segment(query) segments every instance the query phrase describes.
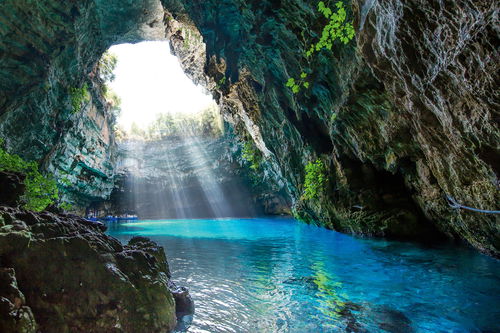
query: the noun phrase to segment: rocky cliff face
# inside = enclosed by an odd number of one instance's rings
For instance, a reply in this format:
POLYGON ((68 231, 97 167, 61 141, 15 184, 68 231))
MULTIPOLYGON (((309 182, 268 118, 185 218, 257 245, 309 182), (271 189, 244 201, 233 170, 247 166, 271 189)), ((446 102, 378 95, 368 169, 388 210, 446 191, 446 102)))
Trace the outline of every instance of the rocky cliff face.
POLYGON ((157 26, 164 16, 160 4, 149 1, 137 2, 129 6, 126 18, 120 17, 120 24, 109 24, 121 9, 120 3, 109 3, 105 7, 88 0, 77 3, 62 3, 58 1, 46 1, 35 4, 29 2, 5 1, 0 8, 3 24, 0 33, 0 48, 2 56, 0 68, 0 136, 5 140, 7 148, 26 159, 39 161, 42 168, 60 180, 64 201, 74 204, 76 208, 84 207, 91 201, 108 197, 113 187, 115 156, 113 128, 114 121, 103 95, 103 82, 98 78, 96 64, 102 53, 115 41, 123 42, 142 38, 155 39, 165 35, 157 26), (79 103, 80 108, 73 107, 74 91, 87 86, 89 96, 79 103))
MULTIPOLYGON (((421 238, 440 232, 466 241, 482 251, 498 255, 499 231, 498 215, 477 213, 449 207, 447 196, 467 206, 495 210, 499 202, 498 181, 498 100, 495 96, 497 52, 494 46, 498 40, 498 7, 490 1, 425 2, 421 1, 352 1, 350 13, 356 30, 356 40, 345 46, 334 45, 332 52, 323 51, 310 64, 303 61, 305 51, 318 39, 325 22, 316 11, 317 1, 261 1, 189 2, 164 1, 177 20, 198 28, 206 45, 206 56, 202 66, 206 81, 211 78, 226 118, 242 136, 248 132, 295 200, 296 213, 307 220, 319 220, 322 225, 342 231, 375 235, 421 238), (328 183, 319 199, 307 201, 300 200, 304 178, 304 164, 319 157, 327 164, 328 183), (310 72, 310 88, 295 95, 283 85, 289 77, 298 77, 302 71, 310 72), (225 78, 223 87, 216 83, 225 78)), ((173 23, 174 31, 171 35, 174 49, 191 75, 201 76, 180 45, 187 37, 173 23)))
POLYGON ((335 44, 332 51, 322 51, 309 63, 304 61, 304 52, 318 39, 325 22, 317 11, 317 1, 284 0, 280 1, 218 1, 146 0, 129 3, 116 0, 107 2, 81 1, 76 3, 47 1, 33 5, 25 1, 5 1, 0 9, 4 22, 0 47, 4 54, 0 71, 1 132, 11 148, 42 160, 57 143, 56 127, 69 134, 75 129, 58 126, 54 119, 65 120, 67 85, 81 86, 104 49, 117 42, 170 38, 173 51, 180 59, 187 74, 213 92, 227 120, 241 138, 251 138, 264 157, 262 171, 293 198, 297 215, 341 231, 373 235, 421 238, 439 232, 465 241, 487 253, 498 255, 499 231, 498 215, 477 213, 449 207, 447 196, 464 205, 490 210, 498 209, 498 144, 499 140, 497 83, 498 5, 493 1, 388 1, 356 0, 345 3, 356 30, 355 40, 346 45, 335 44), (305 163, 319 157, 326 166, 327 183, 316 200, 302 200, 305 163), (310 87, 294 95, 285 85, 288 78, 299 76, 303 70, 309 73, 310 87), (27 130, 22 134, 15 124, 26 123, 27 130))
MULTIPOLYGON (((172 281, 163 249, 144 237, 135 237, 126 245, 102 233, 106 228, 101 223, 94 223, 73 215, 59 215, 48 212, 34 213, 11 207, 0 206, 0 332, 7 332, 162 332, 171 332, 176 324, 176 312, 192 312, 192 304, 186 290, 177 288, 172 281)), ((15 174, 0 173, 0 182, 16 188, 19 181, 15 174)), ((8 199, 0 204, 16 202, 17 193, 12 193, 8 199)))

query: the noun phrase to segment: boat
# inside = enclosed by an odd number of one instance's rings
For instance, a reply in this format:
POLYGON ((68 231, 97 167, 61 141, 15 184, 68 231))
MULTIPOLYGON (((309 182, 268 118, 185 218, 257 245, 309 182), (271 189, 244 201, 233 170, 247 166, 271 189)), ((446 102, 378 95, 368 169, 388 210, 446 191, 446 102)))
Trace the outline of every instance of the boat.
POLYGON ((136 215, 127 215, 123 216, 120 216, 116 219, 119 221, 130 220, 138 220, 138 216, 136 215))

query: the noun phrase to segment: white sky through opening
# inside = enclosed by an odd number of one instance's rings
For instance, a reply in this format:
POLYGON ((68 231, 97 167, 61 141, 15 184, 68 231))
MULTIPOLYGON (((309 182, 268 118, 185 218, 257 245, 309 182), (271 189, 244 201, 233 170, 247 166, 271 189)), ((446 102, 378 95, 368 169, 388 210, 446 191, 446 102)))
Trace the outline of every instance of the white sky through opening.
POLYGON ((203 88, 194 84, 186 75, 181 68, 178 59, 170 53, 168 42, 143 42, 136 44, 123 44, 112 46, 109 51, 117 56, 118 61, 114 72, 117 78, 109 85, 121 99, 121 113, 117 123, 126 130, 130 130, 130 126, 134 123, 144 128, 155 119, 158 113, 196 113, 208 107, 214 103, 211 96, 205 94, 203 88))

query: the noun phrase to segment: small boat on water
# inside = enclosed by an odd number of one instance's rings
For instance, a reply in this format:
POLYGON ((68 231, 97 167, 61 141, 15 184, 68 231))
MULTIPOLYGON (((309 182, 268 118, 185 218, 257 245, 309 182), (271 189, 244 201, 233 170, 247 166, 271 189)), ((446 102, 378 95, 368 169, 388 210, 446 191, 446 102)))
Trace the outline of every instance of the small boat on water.
POLYGON ((138 220, 138 216, 137 215, 133 215, 125 214, 124 215, 116 216, 112 216, 110 215, 103 218, 101 219, 108 222, 123 221, 134 220, 138 220))
POLYGON ((96 222, 100 221, 113 222, 120 221, 137 220, 139 219, 137 215, 131 214, 125 214, 117 216, 109 215, 108 215, 104 217, 100 218, 93 216, 87 216, 86 219, 90 221, 96 222))
POLYGON ((124 216, 120 216, 116 219, 119 221, 126 220, 138 220, 138 216, 136 215, 128 215, 124 216))

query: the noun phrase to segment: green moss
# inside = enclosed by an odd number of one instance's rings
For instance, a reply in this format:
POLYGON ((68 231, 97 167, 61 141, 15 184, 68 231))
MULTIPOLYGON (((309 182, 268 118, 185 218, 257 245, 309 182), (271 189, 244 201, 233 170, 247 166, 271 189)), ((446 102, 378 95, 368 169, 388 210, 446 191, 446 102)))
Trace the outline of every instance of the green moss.
POLYGON ((87 84, 84 84, 83 87, 79 88, 72 87, 69 89, 69 93, 71 100, 71 104, 72 108, 71 112, 74 114, 79 113, 82 109, 83 103, 90 101, 90 93, 89 93, 87 84))
POLYGON ((325 177, 326 170, 324 165, 322 161, 319 159, 314 162, 309 162, 305 167, 305 171, 304 192, 302 196, 302 200, 308 200, 317 199, 322 192, 324 191, 324 187, 326 182, 326 175, 325 177))
POLYGON ((28 210, 38 211, 42 211, 48 206, 54 203, 58 198, 58 190, 56 181, 41 174, 38 170, 38 166, 35 161, 27 162, 17 155, 8 153, 3 147, 3 140, 0 140, 0 171, 8 171, 21 173, 26 176, 24 181, 25 187, 25 193, 22 199, 24 203, 23 207, 28 210))

